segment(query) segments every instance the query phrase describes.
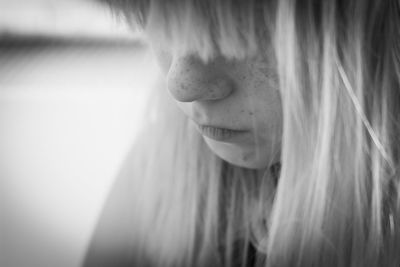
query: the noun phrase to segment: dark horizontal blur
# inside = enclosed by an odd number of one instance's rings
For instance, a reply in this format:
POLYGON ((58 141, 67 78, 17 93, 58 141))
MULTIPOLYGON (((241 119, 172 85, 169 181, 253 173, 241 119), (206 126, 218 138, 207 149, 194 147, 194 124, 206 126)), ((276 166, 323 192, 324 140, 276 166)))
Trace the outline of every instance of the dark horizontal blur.
POLYGON ((2 35, 31 36, 46 36, 94 38, 106 38, 117 39, 136 38, 137 34, 130 31, 126 25, 118 24, 116 18, 111 15, 107 7, 101 5, 95 0, 0 0, 0 38, 2 35))
POLYGON ((129 40, 95 39, 47 37, 17 37, 13 36, 6 39, 0 40, 0 78, 1 90, 7 90, 16 85, 25 89, 39 85, 41 90, 48 89, 56 90, 60 86, 64 87, 68 86, 70 91, 72 89, 89 90, 95 86, 97 91, 105 87, 113 87, 117 85, 126 86, 135 80, 132 73, 134 65, 146 52, 146 47, 141 40, 129 40))

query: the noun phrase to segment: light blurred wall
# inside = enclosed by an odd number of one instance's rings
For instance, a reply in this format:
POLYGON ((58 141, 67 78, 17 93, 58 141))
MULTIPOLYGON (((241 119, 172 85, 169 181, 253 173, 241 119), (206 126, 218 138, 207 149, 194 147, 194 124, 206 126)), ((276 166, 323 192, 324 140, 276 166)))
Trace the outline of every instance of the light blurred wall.
POLYGON ((71 48, 65 51, 57 49, 48 50, 44 53, 7 58, 7 62, 0 54, 1 67, 0 72, 0 195, 1 220, 0 227, 2 248, 0 252, 0 267, 78 267, 104 200, 123 159, 140 128, 144 103, 153 78, 150 60, 143 48, 107 49, 71 48))
MULTIPOLYGON (((149 51, 141 42, 106 44, 96 37, 93 43, 68 43, 68 39, 56 44, 29 45, 29 40, 15 47, 0 44, 0 267, 79 267, 103 203, 115 176, 140 127, 146 98, 157 71, 149 51)), ((32 3, 68 6, 77 0, 25 0, 0 0, 0 27, 6 25, 4 14, 15 8, 23 11, 23 7, 36 8, 32 3)), ((57 38, 59 33, 64 36, 75 36, 59 30, 57 34, 45 33, 52 38, 57 38)), ((86 15, 78 12, 71 22, 75 22, 86 15)), ((43 18, 43 13, 28 16, 43 18)), ((39 25, 35 34, 44 30, 39 25)), ((109 17, 105 14, 104 21, 109 21, 109 17)), ((46 18, 47 24, 53 20, 46 18)), ((91 34, 83 35, 89 39, 91 34)))

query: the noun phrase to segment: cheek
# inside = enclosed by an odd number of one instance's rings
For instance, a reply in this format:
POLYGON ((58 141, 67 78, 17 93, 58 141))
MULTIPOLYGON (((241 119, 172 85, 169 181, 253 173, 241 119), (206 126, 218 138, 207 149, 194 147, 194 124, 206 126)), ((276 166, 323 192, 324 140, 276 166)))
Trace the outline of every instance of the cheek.
POLYGON ((257 133, 259 136, 263 136, 268 139, 280 137, 282 132, 283 123, 283 119, 281 99, 279 93, 275 91, 270 91, 264 95, 264 98, 260 97, 255 99, 256 102, 254 111, 254 115, 256 123, 255 127, 257 127, 257 133))
POLYGON ((269 150, 270 152, 265 151, 261 153, 267 154, 271 154, 269 156, 274 163, 279 159, 280 155, 282 135, 283 123, 283 118, 281 100, 280 95, 278 91, 274 89, 268 90, 263 99, 261 98, 258 99, 259 103, 257 106, 258 110, 255 111, 256 120, 257 122, 255 130, 256 139, 259 140, 259 146, 261 150, 269 150))
POLYGON ((247 161, 252 163, 255 166, 268 166, 280 160, 281 143, 283 123, 283 116, 281 98, 277 80, 270 75, 266 75, 263 73, 257 73, 257 71, 253 71, 253 73, 242 80, 243 88, 247 89, 245 96, 246 102, 245 106, 248 114, 250 114, 250 120, 252 120, 252 127, 256 146, 247 150, 248 154, 247 161))
POLYGON ((243 95, 242 99, 244 102, 245 112, 250 115, 249 117, 252 121, 255 132, 259 137, 263 137, 265 138, 272 134, 277 135, 276 132, 281 133, 283 124, 282 119, 282 106, 279 86, 277 80, 271 72, 265 73, 258 69, 250 68, 246 71, 248 75, 243 75, 240 81, 240 87, 243 88, 243 95))

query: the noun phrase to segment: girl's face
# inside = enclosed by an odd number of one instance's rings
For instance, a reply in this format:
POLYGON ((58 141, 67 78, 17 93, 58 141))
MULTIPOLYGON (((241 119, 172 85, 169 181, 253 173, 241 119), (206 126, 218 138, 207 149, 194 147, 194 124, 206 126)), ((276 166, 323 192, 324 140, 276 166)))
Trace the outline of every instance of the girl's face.
POLYGON ((279 161, 282 129, 282 115, 281 102, 276 71, 276 65, 272 56, 261 56, 244 60, 231 60, 221 57, 216 57, 205 63, 195 55, 173 56, 166 49, 153 46, 158 61, 166 77, 168 90, 181 109, 194 124, 213 152, 221 158, 235 165, 255 169, 263 169, 278 161, 279 161))

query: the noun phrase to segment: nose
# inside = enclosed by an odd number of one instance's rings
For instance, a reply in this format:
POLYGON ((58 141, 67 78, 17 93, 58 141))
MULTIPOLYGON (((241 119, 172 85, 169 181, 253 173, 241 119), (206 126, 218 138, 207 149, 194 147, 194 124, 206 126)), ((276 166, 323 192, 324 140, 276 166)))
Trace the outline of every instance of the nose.
POLYGON ((181 102, 187 102, 213 100, 220 100, 225 98, 231 94, 233 90, 233 83, 228 76, 216 62, 205 63, 199 59, 193 56, 184 56, 174 59, 168 74, 167 83, 168 89, 175 99, 181 102))

